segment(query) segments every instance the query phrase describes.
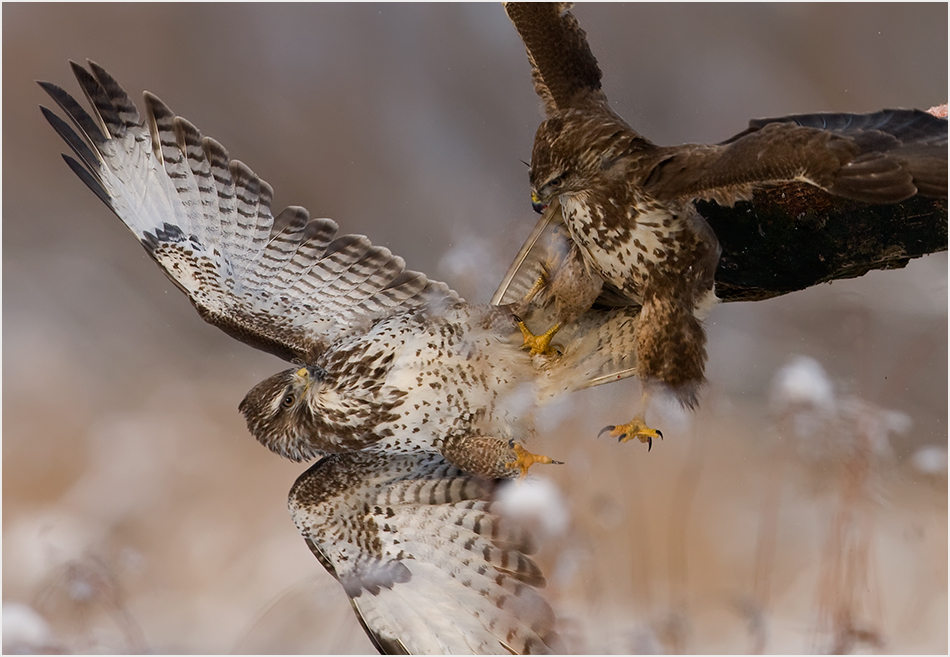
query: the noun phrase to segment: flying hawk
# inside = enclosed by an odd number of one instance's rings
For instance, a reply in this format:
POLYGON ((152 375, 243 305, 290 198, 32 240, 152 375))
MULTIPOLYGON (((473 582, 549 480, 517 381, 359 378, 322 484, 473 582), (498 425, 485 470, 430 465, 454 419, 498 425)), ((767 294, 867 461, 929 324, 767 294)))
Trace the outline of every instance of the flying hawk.
POLYGON ((290 496, 294 520, 321 563, 342 583, 369 635, 381 649, 432 652, 543 652, 554 648, 553 615, 536 590, 545 581, 528 555, 531 546, 492 511, 493 480, 521 475, 534 463, 552 461, 529 453, 518 441, 531 435, 530 411, 553 397, 594 380, 605 360, 599 329, 624 320, 621 313, 594 313, 568 343, 575 360, 555 368, 523 352, 510 311, 466 303, 445 285, 406 269, 403 260, 359 235, 336 236, 337 225, 329 219, 312 219, 303 207, 289 207, 274 217, 271 212, 272 187, 148 92, 143 116, 111 75, 90 61, 88 70, 73 62, 72 69, 92 109, 88 112, 58 85, 39 83, 71 120, 72 126, 44 106, 41 112, 76 155, 63 157, 75 173, 124 222, 166 274, 189 298, 203 318, 236 338, 295 364, 254 387, 239 405, 251 433, 270 450, 296 461, 325 457, 299 479, 290 496))
MULTIPOLYGON (((533 204, 538 211, 557 201, 562 225, 546 215, 531 239, 548 229, 560 230, 568 245, 542 266, 535 285, 515 305, 519 312, 533 305, 554 307, 555 327, 537 337, 522 323, 526 349, 547 354, 553 334, 595 305, 640 307, 633 342, 637 373, 645 392, 639 411, 631 422, 604 429, 624 441, 636 438, 649 443, 662 434, 646 425, 645 414, 650 392, 660 387, 670 390, 685 407, 694 407, 704 376, 706 353, 702 316, 715 299, 714 277, 720 253, 717 237, 693 204, 699 198, 727 205, 750 198, 754 186, 792 181, 806 182, 832 194, 869 203, 898 203, 916 194, 947 197, 947 121, 918 110, 886 110, 870 114, 812 114, 751 121, 749 129, 719 144, 659 147, 637 133, 610 108, 601 87, 601 72, 569 5, 557 3, 507 3, 506 10, 525 43, 536 92, 541 98, 545 116, 536 133, 529 174, 533 204)), ((517 260, 493 301, 514 301, 506 287, 523 263, 517 260)))

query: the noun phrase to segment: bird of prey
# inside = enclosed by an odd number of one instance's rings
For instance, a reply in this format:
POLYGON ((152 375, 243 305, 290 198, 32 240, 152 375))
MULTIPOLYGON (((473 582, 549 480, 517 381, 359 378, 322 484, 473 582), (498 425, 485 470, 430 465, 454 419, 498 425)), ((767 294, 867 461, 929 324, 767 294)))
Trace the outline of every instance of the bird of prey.
MULTIPOLYGON (((552 334, 596 305, 640 307, 631 345, 645 396, 632 422, 603 429, 624 442, 635 437, 649 443, 662 434, 646 425, 645 414, 651 390, 669 389, 685 407, 693 407, 704 378, 706 351, 702 317, 715 299, 714 276, 721 251, 715 234, 694 206, 694 200, 711 200, 724 205, 748 199, 756 186, 792 181, 807 182, 832 194, 869 203, 898 203, 916 194, 947 197, 947 121, 918 110, 886 110, 870 114, 810 114, 752 121, 748 129, 719 144, 660 147, 636 132, 610 108, 601 86, 601 73, 583 32, 565 3, 507 3, 506 10, 526 46, 536 92, 541 99, 545 118, 536 131, 529 173, 532 201, 537 211, 557 201, 561 212, 543 217, 531 240, 548 228, 558 231, 567 244, 542 266, 536 282, 522 299, 514 299, 506 287, 524 263, 517 259, 493 301, 514 302, 518 313, 535 303, 554 307, 555 327, 536 337, 524 324, 525 346, 535 353, 549 353, 552 334)), ((530 239, 518 259, 531 250, 530 239)))
MULTIPOLYGON (((577 334, 574 366, 552 368, 522 351, 511 312, 491 306, 467 304, 445 285, 408 270, 401 258, 357 235, 336 236, 337 225, 329 219, 311 219, 305 209, 291 206, 274 217, 271 212, 272 187, 148 92, 143 116, 112 76, 91 61, 88 69, 72 62, 72 69, 92 110, 88 111, 56 84, 39 83, 71 120, 72 126, 44 106, 41 111, 76 156, 63 155, 70 168, 124 222, 166 274, 189 298, 203 318, 237 339, 295 363, 254 387, 239 405, 251 433, 270 450, 296 461, 325 457, 297 482, 290 499, 294 519, 318 559, 342 583, 368 633, 381 649, 432 652, 541 652, 554 648, 551 611, 535 589, 544 582, 525 541, 503 525, 491 507, 492 480, 515 477, 536 462, 552 462, 526 451, 519 442, 533 432, 528 418, 535 407, 595 376, 602 358, 596 336, 599 319, 577 334)), ((603 326, 614 320, 604 313, 603 326)))

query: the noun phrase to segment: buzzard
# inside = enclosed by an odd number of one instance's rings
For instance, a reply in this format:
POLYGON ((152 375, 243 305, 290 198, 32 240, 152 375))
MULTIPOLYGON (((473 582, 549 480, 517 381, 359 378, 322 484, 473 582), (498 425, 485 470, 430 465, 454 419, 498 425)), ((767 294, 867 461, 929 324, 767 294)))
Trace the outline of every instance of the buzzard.
MULTIPOLYGON (((563 225, 555 226, 568 243, 543 265, 536 282, 514 306, 521 312, 533 304, 554 306, 555 327, 537 337, 522 323, 526 349, 549 354, 552 334, 596 305, 640 307, 632 344, 645 398, 632 422, 603 429, 624 442, 635 437, 649 443, 662 434, 646 425, 645 413, 651 391, 668 388, 685 407, 694 407, 704 376, 706 353, 702 316, 715 300, 714 277, 720 253, 717 237, 693 204, 700 199, 727 205, 750 198, 755 186, 792 181, 806 182, 832 194, 869 203, 898 203, 916 194, 947 197, 947 121, 918 110, 886 110, 869 114, 810 114, 752 121, 748 129, 719 144, 659 147, 637 133, 610 108, 601 87, 601 72, 569 5, 555 3, 507 3, 506 10, 525 43, 535 88, 546 116, 536 132, 529 173, 532 201, 537 211, 557 201, 563 225)), ((519 259, 495 296, 495 302, 513 300, 506 286, 518 273, 519 259)), ((552 223, 551 215, 543 219, 532 240, 552 223)))
POLYGON ((540 404, 596 378, 605 361, 598 326, 608 327, 622 315, 591 312, 591 323, 568 335, 574 359, 556 368, 521 351, 512 313, 506 309, 468 304, 445 285, 406 269, 403 260, 359 235, 336 236, 337 225, 329 219, 312 219, 303 207, 289 207, 274 217, 271 211, 272 187, 147 91, 144 116, 110 74, 91 61, 88 68, 70 63, 92 112, 56 84, 39 83, 72 122, 72 126, 44 106, 43 115, 74 152, 63 157, 74 172, 124 222, 166 274, 189 298, 203 318, 236 338, 295 364, 254 387, 239 405, 251 433, 273 452, 296 461, 325 457, 299 479, 289 498, 294 520, 318 559, 342 584, 369 635, 380 649, 429 652, 544 652, 556 647, 552 613, 536 589, 545 583, 526 540, 493 512, 494 480, 523 475, 532 464, 553 462, 525 450, 519 441, 531 435, 530 413, 540 404))

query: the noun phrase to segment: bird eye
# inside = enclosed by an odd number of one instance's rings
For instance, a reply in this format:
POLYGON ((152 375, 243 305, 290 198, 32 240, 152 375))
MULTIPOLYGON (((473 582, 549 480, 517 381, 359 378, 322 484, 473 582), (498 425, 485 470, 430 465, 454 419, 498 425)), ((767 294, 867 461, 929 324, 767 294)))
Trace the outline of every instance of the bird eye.
POLYGON ((295 396, 292 394, 288 394, 283 398, 282 402, 282 406, 286 408, 292 407, 295 401, 295 396))
POLYGON ((555 189, 561 186, 563 182, 564 178, 563 174, 556 177, 549 181, 546 187, 553 189, 555 189))

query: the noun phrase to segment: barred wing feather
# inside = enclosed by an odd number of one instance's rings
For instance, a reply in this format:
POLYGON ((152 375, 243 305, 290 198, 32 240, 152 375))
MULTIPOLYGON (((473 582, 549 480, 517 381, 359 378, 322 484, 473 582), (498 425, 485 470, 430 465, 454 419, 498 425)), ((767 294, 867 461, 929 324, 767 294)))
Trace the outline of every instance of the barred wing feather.
POLYGON ((289 504, 294 520, 316 557, 343 586, 364 628, 380 652, 420 654, 513 654, 545 653, 560 649, 553 611, 537 590, 545 584, 540 569, 528 555, 534 550, 530 537, 493 512, 492 495, 495 484, 460 472, 437 455, 408 454, 381 456, 370 451, 327 456, 300 477, 291 491, 289 504))
POLYGON ((338 225, 330 219, 312 219, 303 207, 289 207, 274 217, 271 210, 273 189, 244 164, 231 158, 219 142, 204 136, 189 122, 175 114, 154 95, 145 92, 145 120, 127 94, 105 70, 89 61, 89 71, 71 61, 72 69, 92 110, 91 114, 66 92, 51 83, 39 83, 71 120, 73 127, 45 107, 41 111, 77 157, 63 155, 70 167, 125 223, 169 277, 189 297, 203 318, 236 338, 288 360, 300 359, 348 332, 361 330, 373 318, 403 309, 432 305, 445 306, 461 301, 444 283, 428 280, 423 274, 406 270, 404 260, 360 235, 336 236, 338 225))

